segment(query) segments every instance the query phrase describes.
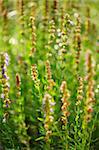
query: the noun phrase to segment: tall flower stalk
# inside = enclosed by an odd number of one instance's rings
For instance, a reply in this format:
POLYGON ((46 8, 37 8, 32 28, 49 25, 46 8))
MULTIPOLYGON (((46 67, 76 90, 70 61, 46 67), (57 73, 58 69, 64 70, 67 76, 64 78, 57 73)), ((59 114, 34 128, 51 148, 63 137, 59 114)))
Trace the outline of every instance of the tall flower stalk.
POLYGON ((16 101, 15 105, 16 104, 14 109, 15 113, 14 120, 16 126, 16 130, 15 131, 19 138, 21 143, 25 145, 25 146, 27 150, 31 149, 29 147, 29 142, 30 138, 27 133, 28 126, 27 128, 26 125, 25 121, 24 106, 24 100, 21 96, 21 79, 19 74, 17 72, 16 77, 16 90, 17 88, 16 95, 16 101))
POLYGON ((45 0, 44 7, 44 20, 43 18, 44 24, 43 22, 44 26, 44 32, 47 31, 48 22, 49 10, 49 0, 45 0))
POLYGON ((3 27, 3 34, 5 39, 4 40, 6 41, 8 33, 7 30, 8 32, 7 28, 8 30, 8 10, 5 8, 3 12, 3 24, 4 22, 3 27))
POLYGON ((49 22, 48 35, 48 42, 46 46, 45 47, 47 50, 47 57, 52 56, 53 50, 52 52, 52 48, 53 46, 55 41, 55 37, 56 29, 54 20, 53 19, 49 22))
POLYGON ((9 91, 10 87, 8 74, 7 69, 7 68, 9 64, 9 57, 7 53, 1 53, 0 56, 0 70, 1 76, 0 74, 1 78, 2 92, 1 97, 3 100, 4 114, 4 120, 5 122, 8 116, 9 112, 9 111, 11 100, 9 98, 9 91))
POLYGON ((34 81, 35 86, 39 91, 40 82, 38 78, 38 72, 36 64, 33 64, 31 67, 31 76, 33 81, 34 81))
POLYGON ((87 76, 86 77, 87 81, 86 96, 85 109, 85 113, 84 120, 85 124, 86 124, 91 121, 92 117, 92 114, 95 100, 94 95, 95 97, 94 90, 94 69, 92 60, 92 56, 89 50, 86 55, 86 64, 87 76))
POLYGON ((35 17, 33 16, 31 16, 30 21, 31 21, 31 25, 32 35, 32 48, 30 54, 32 57, 34 53, 35 53, 36 49, 36 32, 35 21, 35 17))
POLYGON ((68 122, 67 119, 70 113, 69 114, 68 108, 69 104, 70 104, 68 100, 70 96, 69 91, 68 92, 66 81, 63 81, 60 87, 60 91, 62 94, 62 99, 61 97, 62 105, 61 109, 62 111, 62 121, 64 126, 66 126, 67 122, 68 122))
POLYGON ((20 75, 18 74, 16 74, 16 82, 17 94, 16 93, 17 97, 20 97, 21 93, 20 89, 21 91, 21 82, 20 75))
POLYGON ((94 69, 92 60, 92 56, 90 51, 88 51, 86 55, 86 66, 87 74, 86 79, 87 83, 86 88, 86 97, 84 103, 85 107, 84 105, 84 113, 82 125, 82 129, 83 133, 82 131, 83 136, 81 137, 83 137, 82 140, 82 150, 84 150, 86 146, 86 144, 89 149, 92 134, 93 130, 93 127, 90 132, 89 128, 88 127, 90 121, 91 123, 93 114, 94 108, 93 110, 95 100, 94 95, 95 97, 94 92, 94 69), (89 138, 89 143, 87 143, 87 139, 89 138))
POLYGON ((18 4, 19 6, 18 5, 19 9, 19 13, 18 11, 19 15, 19 19, 21 27, 21 33, 20 31, 21 35, 24 35, 24 0, 19 0, 18 4))
POLYGON ((46 71, 47 87, 46 92, 43 99, 43 104, 44 120, 45 135, 45 139, 48 144, 47 145, 48 147, 46 148, 50 149, 51 137, 53 130, 52 131, 52 126, 54 122, 54 108, 55 102, 53 96, 53 87, 55 84, 54 80, 52 79, 52 75, 51 68, 49 60, 47 60, 46 63, 46 71))
POLYGON ((53 14, 53 19, 55 22, 56 23, 57 23, 57 19, 58 11, 58 0, 53 0, 53 12, 52 16, 53 14))
POLYGON ((76 19, 76 26, 74 38, 74 48, 76 52, 75 62, 76 64, 76 71, 78 75, 79 69, 80 58, 81 48, 81 24, 80 15, 77 14, 76 19))
POLYGON ((47 60, 46 63, 46 73, 47 77, 48 85, 47 89, 49 90, 53 89, 52 88, 55 84, 54 80, 52 79, 52 75, 51 68, 49 60, 47 60))
POLYGON ((50 137, 52 133, 52 127, 54 119, 54 115, 53 117, 54 112, 54 108, 55 102, 53 100, 51 95, 47 93, 45 93, 43 100, 43 106, 44 116, 45 120, 44 118, 44 123, 45 133, 46 131, 45 135, 45 139, 46 141, 50 141, 50 137))
POLYGON ((77 97, 77 101, 76 105, 80 105, 83 99, 83 79, 84 78, 80 77, 78 79, 79 86, 78 84, 77 97))
POLYGON ((67 88, 67 84, 66 81, 62 81, 62 83, 60 87, 60 91, 62 94, 62 98, 61 99, 62 103, 61 110, 62 114, 61 118, 62 122, 62 130, 66 132, 64 132, 65 146, 67 150, 69 148, 68 139, 67 139, 69 135, 68 130, 68 118, 70 114, 69 109, 69 104, 70 106, 69 100, 70 94, 67 88))
POLYGON ((91 8, 87 7, 86 12, 86 16, 85 27, 85 31, 87 37, 90 32, 91 25, 90 18, 90 9, 91 8))
POLYGON ((75 120, 75 124, 74 128, 75 132, 74 135, 75 143, 75 147, 77 147, 77 141, 81 138, 80 134, 81 136, 81 131, 79 131, 81 127, 82 122, 81 121, 83 109, 82 105, 83 103, 84 97, 83 96, 84 88, 83 90, 84 87, 83 82, 83 78, 79 76, 78 78, 78 82, 77 97, 76 105, 75 109, 76 107, 75 111, 76 113, 75 120))

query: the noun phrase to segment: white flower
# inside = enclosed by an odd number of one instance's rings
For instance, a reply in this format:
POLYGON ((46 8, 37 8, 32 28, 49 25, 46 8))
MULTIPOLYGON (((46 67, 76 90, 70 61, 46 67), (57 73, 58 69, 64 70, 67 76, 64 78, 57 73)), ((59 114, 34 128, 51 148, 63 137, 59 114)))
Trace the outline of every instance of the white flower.
POLYGON ((57 103, 54 102, 50 102, 50 105, 53 106, 57 103))
POLYGON ((76 18, 80 15, 78 13, 74 13, 74 17, 76 18))
POLYGON ((53 122, 54 118, 53 116, 49 116, 50 122, 53 122))
POLYGON ((53 108, 50 108, 50 112, 53 113, 54 112, 53 108))
POLYGON ((58 45, 54 45, 54 49, 57 50, 58 50, 59 46, 58 45))
POLYGON ((5 123, 6 123, 6 118, 3 118, 2 122, 5 123))
POLYGON ((59 47, 63 46, 62 45, 62 43, 59 43, 59 47))
POLYGON ((4 94, 2 92, 1 97, 3 100, 4 98, 4 94))
POLYGON ((17 11, 15 9, 14 11, 10 11, 8 14, 8 18, 11 18, 16 16, 17 15, 17 11))
POLYGON ((60 31, 58 34, 58 37, 60 37, 62 33, 60 31))
POLYGON ((17 45, 18 42, 17 41, 13 36, 11 39, 10 37, 9 43, 13 45, 17 45))
POLYGON ((74 23, 74 22, 70 20, 69 22, 73 27, 74 23))
POLYGON ((59 29, 57 29, 58 34, 60 32, 62 31, 59 29))

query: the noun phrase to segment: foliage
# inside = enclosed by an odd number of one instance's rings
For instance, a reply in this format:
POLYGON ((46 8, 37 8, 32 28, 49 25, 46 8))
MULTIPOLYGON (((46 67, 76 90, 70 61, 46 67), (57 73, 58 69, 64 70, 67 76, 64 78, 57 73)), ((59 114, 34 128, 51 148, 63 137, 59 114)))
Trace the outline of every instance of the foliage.
POLYGON ((99 34, 98 15, 98 0, 83 1, 73 0, 75 1, 67 0, 36 0, 32 1, 26 0, 0 0, 0 149, 11 150, 53 150, 57 149, 68 150, 98 150, 99 144, 99 136, 97 135, 99 131, 98 111, 99 85, 99 66, 98 61, 99 49, 99 39, 98 32, 99 34))

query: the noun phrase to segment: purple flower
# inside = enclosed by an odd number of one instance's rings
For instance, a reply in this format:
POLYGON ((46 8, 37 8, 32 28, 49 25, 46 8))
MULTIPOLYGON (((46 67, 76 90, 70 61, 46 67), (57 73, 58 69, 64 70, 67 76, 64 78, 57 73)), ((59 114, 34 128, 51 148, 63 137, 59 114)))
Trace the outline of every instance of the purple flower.
POLYGON ((2 92, 1 97, 3 100, 4 98, 4 94, 2 92))
POLYGON ((8 66, 9 65, 9 61, 5 60, 5 64, 8 66))
POLYGON ((5 63, 8 67, 9 63, 9 57, 7 53, 5 53, 5 63))
POLYGON ((3 76, 6 80, 7 79, 7 75, 5 74, 3 74, 3 76))
POLYGON ((2 76, 7 80, 9 80, 9 77, 5 74, 2 76))
POLYGON ((7 102, 6 104, 6 108, 10 107, 9 106, 7 102))
POLYGON ((7 67, 9 63, 9 57, 7 53, 3 53, 2 56, 1 60, 2 58, 1 67, 2 78, 4 81, 2 88, 3 93, 1 94, 1 98, 4 99, 4 105, 7 109, 9 107, 10 101, 10 100, 6 98, 8 98, 9 90, 10 86, 8 82, 9 78, 7 75, 7 67))
POLYGON ((5 71, 4 67, 3 69, 2 67, 2 75, 4 75, 5 71))

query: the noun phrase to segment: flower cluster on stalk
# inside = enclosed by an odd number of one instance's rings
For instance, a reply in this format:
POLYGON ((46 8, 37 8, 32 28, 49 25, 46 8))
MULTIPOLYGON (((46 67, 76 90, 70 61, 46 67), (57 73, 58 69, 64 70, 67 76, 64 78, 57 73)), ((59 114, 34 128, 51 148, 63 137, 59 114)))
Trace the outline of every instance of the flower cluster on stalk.
POLYGON ((43 22, 44 26, 44 30, 46 30, 48 23, 49 10, 49 0, 45 0, 45 4, 44 13, 44 17, 43 21, 44 23, 43 22))
POLYGON ((69 40, 68 39, 72 30, 71 29, 72 25, 73 27, 73 23, 70 18, 69 14, 65 14, 67 15, 64 15, 62 22, 62 26, 61 29, 59 27, 56 31, 56 39, 54 47, 54 49, 58 51, 59 58, 60 60, 64 60, 64 56, 67 52, 67 51, 69 48, 69 40))
POLYGON ((53 19, 49 22, 48 35, 48 42, 46 46, 45 47, 47 50, 47 54, 48 56, 52 55, 52 48, 54 44, 56 31, 55 23, 53 19))
POLYGON ((24 33, 24 29, 23 31, 24 25, 24 1, 23 0, 19 0, 18 5, 18 9, 19 13, 18 11, 20 18, 19 16, 19 20, 21 25, 21 35, 25 34, 24 33))
POLYGON ((74 35, 75 33, 74 38, 74 48, 76 51, 76 59, 75 57, 76 61, 76 71, 79 71, 80 55, 81 51, 81 24, 80 15, 76 14, 76 27, 75 31, 74 35))
POLYGON ((62 119, 63 125, 66 125, 67 123, 67 119, 70 113, 69 114, 68 107, 70 104, 68 100, 70 96, 69 91, 68 92, 66 81, 63 81, 60 87, 60 91, 62 94, 62 99, 61 97, 62 104, 61 108, 62 112, 62 119))
POLYGON ((6 113, 7 115, 7 108, 11 107, 10 106, 11 100, 9 98, 9 88, 10 90, 9 78, 7 74, 7 68, 9 64, 9 57, 7 53, 1 53, 0 56, 0 75, 1 79, 2 91, 1 97, 3 100, 3 107, 5 108, 4 115, 4 117, 6 113))
POLYGON ((53 3, 53 19, 56 23, 57 20, 58 10, 58 0, 54 0, 53 3))
POLYGON ((39 88, 40 80, 39 82, 38 76, 38 72, 36 64, 33 64, 31 67, 31 75, 32 79, 34 82, 36 87, 39 88))
POLYGON ((19 138, 21 142, 21 143, 25 145, 28 150, 29 148, 29 142, 30 138, 27 133, 28 126, 27 128, 25 121, 24 108, 24 100, 21 96, 21 78, 19 73, 17 73, 16 76, 16 98, 15 105, 16 107, 14 109, 15 114, 14 121, 17 127, 15 131, 15 132, 19 138))
POLYGON ((86 15, 85 28, 86 35, 88 36, 88 35, 90 31, 90 23, 91 25, 90 20, 90 10, 88 6, 86 10, 86 15))
POLYGON ((48 86, 48 90, 52 89, 52 88, 55 84, 54 80, 52 78, 51 68, 49 60, 47 60, 46 63, 46 70, 47 76, 48 86))
POLYGON ((8 11, 6 7, 3 12, 3 24, 4 22, 3 27, 3 34, 5 38, 4 40, 6 41, 7 40, 8 32, 8 11))
POLYGON ((20 75, 18 74, 16 74, 16 83, 17 93, 17 97, 20 97, 21 93, 20 91, 21 89, 21 82, 20 75))
POLYGON ((34 55, 33 54, 36 50, 36 33, 35 20, 35 16, 31 16, 30 19, 31 24, 32 36, 32 47, 30 55, 34 55))
POLYGON ((82 77, 79 77, 78 80, 79 83, 77 93, 77 101, 76 105, 82 104, 81 103, 81 102, 83 98, 83 81, 82 77))
POLYGON ((46 93, 45 94, 43 100, 43 104, 44 118, 45 118, 44 122, 44 126, 46 133, 45 139, 48 141, 52 133, 52 126, 54 119, 54 115, 53 117, 54 111, 54 107, 55 103, 50 94, 46 93))
POLYGON ((95 97, 94 88, 94 66, 92 60, 92 56, 90 51, 88 51, 86 55, 86 66, 87 74, 86 78, 87 82, 86 95, 85 110, 85 117, 84 118, 86 122, 90 122, 92 117, 93 108, 95 100, 94 95, 95 97))

